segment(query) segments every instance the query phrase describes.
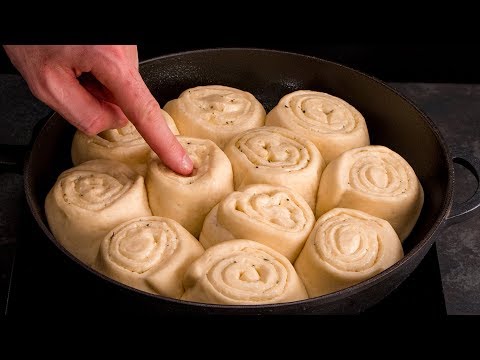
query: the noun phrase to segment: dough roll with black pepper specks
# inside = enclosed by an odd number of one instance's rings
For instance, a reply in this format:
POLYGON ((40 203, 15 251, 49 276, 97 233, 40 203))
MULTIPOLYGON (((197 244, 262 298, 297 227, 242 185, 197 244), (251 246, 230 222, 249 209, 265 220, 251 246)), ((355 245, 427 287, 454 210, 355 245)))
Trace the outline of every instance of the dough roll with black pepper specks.
POLYGON ((149 165, 146 180, 146 184, 150 206, 154 215, 170 218, 175 220, 188 230, 192 234, 198 238, 205 218, 209 211, 227 195, 233 191, 233 175, 230 161, 220 148, 210 140, 179 136, 178 139, 193 161, 194 167, 193 173, 189 176, 180 175, 167 168, 155 155, 149 165))
POLYGON ((327 166, 324 172, 319 186, 316 216, 320 216, 330 209, 337 207, 350 208, 360 210, 388 221, 393 227, 402 241, 409 235, 419 217, 424 202, 424 192, 419 180, 411 166, 397 153, 384 146, 368 146, 347 151, 327 166))
POLYGON ((307 202, 311 208, 315 209, 316 198, 320 179, 325 163, 319 151, 311 141, 284 128, 266 126, 241 133, 231 140, 224 150, 231 162, 234 173, 235 189, 239 189, 244 186, 252 184, 268 184, 288 187, 301 195, 307 202))
POLYGON ((369 145, 370 141, 367 126, 364 118, 358 110, 344 100, 326 93, 307 90, 299 90, 284 96, 274 108, 267 114, 266 125, 280 126, 291 130, 298 134, 311 140, 318 147, 327 164, 345 151, 354 148, 369 145))
POLYGON ((217 85, 209 85, 196 87, 183 91, 178 98, 168 102, 164 108, 172 117, 177 125, 181 135, 213 140, 222 150, 232 137, 243 131, 264 125, 266 113, 262 105, 251 93, 230 87, 217 85))
MULTIPOLYGON (((77 130, 72 141, 71 154, 73 164, 78 165, 84 162, 95 159, 107 159, 120 161, 126 164, 143 176, 145 176, 147 163, 150 158, 150 147, 136 129, 133 124, 129 122, 126 126, 118 129, 110 129, 93 136, 89 136, 82 132, 77 130)), ((173 120, 169 114, 162 110, 161 111, 168 126, 174 135, 179 135, 178 130, 173 120)))
POLYGON ((135 217, 151 215, 143 177, 121 162, 101 159, 89 161, 61 173, 45 199, 45 211, 50 229, 57 240, 70 252, 86 264, 91 265, 96 258, 101 240, 113 228, 123 222, 135 217))
POLYGON ((188 268, 184 278, 184 283, 185 292, 181 299, 185 300, 205 303, 237 305, 252 305, 287 302, 306 299, 308 295, 303 284, 289 260, 279 253, 264 245, 254 241, 242 239, 237 239, 220 243, 210 248, 188 268))
POLYGON ((247 186, 241 191, 233 192, 212 209, 205 220, 199 240, 206 249, 223 241, 241 238, 245 238, 256 241, 268 246, 284 255, 292 262, 296 259, 313 227, 315 220, 313 212, 304 199, 294 191, 284 187, 260 184, 247 186))
POLYGON ((144 291, 180 299, 184 291, 182 283, 184 274, 188 266, 201 255, 205 252, 199 242, 185 229, 179 224, 173 220, 160 217, 152 216, 133 219, 119 225, 106 235, 101 244, 95 267, 100 272, 122 283, 144 291))
POLYGON ((295 262, 295 268, 298 274, 303 281, 310 297, 315 297, 343 289, 370 278, 391 266, 404 256, 400 240, 391 225, 386 221, 357 210, 336 208, 331 210, 318 219, 302 251, 295 262))

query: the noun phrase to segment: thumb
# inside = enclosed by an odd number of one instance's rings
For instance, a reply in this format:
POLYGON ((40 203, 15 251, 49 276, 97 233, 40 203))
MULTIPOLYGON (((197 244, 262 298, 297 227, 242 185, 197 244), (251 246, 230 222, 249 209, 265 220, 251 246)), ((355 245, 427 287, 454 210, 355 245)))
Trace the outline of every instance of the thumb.
POLYGON ((89 135, 93 135, 107 129, 121 127, 128 120, 118 106, 95 96, 79 83, 74 74, 61 70, 52 70, 46 74, 41 86, 34 84, 30 87, 35 89, 34 94, 41 100, 54 109, 66 119, 79 129, 89 135))

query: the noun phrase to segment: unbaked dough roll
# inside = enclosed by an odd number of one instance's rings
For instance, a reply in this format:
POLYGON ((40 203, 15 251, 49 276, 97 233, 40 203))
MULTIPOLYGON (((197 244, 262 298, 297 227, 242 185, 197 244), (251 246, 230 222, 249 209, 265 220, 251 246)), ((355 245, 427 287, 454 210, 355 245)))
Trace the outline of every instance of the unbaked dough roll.
POLYGON ((119 225, 106 235, 101 244, 95 267, 99 271, 120 282, 141 290, 175 298, 180 298, 184 291, 182 283, 185 272, 188 266, 204 252, 203 248, 195 238, 183 227, 173 220, 160 217, 152 216, 133 219, 119 225))
POLYGON ((413 169, 401 156, 388 148, 383 146, 368 146, 347 151, 328 165, 323 174, 319 188, 316 215, 318 217, 332 208, 339 207, 358 209, 388 221, 393 227, 402 241, 410 234, 419 216, 424 200, 424 195, 422 187, 413 169))
POLYGON ((45 210, 49 226, 54 236, 69 252, 88 265, 92 265, 97 255, 100 243, 104 236, 113 228, 119 224, 135 217, 151 215, 143 178, 123 163, 111 160, 102 159, 89 161, 61 173, 45 199, 45 210))
MULTIPOLYGON (((77 130, 72 141, 71 154, 72 160, 74 165, 78 165, 86 161, 94 159, 108 159, 120 161, 130 166, 140 174, 144 176, 146 171, 146 164, 149 159, 149 154, 151 149, 136 129, 133 124, 129 122, 126 126, 119 129, 113 129, 104 131, 94 136, 89 136, 82 132, 77 130)), ((173 134, 178 135, 179 133, 173 120, 169 114, 161 110, 167 124, 173 134)))
POLYGON ((184 176, 177 174, 168 168, 156 157, 149 164, 146 181, 150 206, 154 215, 170 218, 178 222, 198 239, 204 219, 211 209, 222 200, 225 196, 233 191, 233 177, 232 168, 229 160, 216 144, 207 139, 201 139, 179 136, 178 139, 193 161, 194 169, 191 176, 184 176))
POLYGON ((325 165, 321 154, 312 142, 286 129, 278 127, 263 127, 249 130, 233 138, 224 150, 231 161, 234 173, 235 189, 238 189, 246 185, 263 183, 288 187, 299 193, 307 202, 311 208, 315 210, 315 205, 318 187, 322 171, 325 165))
POLYGON ((188 268, 184 278, 184 283, 185 292, 181 299, 185 300, 205 303, 239 305, 250 305, 287 302, 306 299, 308 296, 304 286, 292 265, 284 256, 272 249, 255 241, 240 239, 223 242, 210 248, 188 268))
POLYGON ((246 186, 243 190, 232 193, 219 203, 206 217, 200 236, 200 241, 205 249, 224 241, 242 238, 253 240, 264 244, 279 252, 293 262, 300 252, 315 223, 315 218, 311 209, 303 198, 295 192, 287 188, 263 184, 246 186))
POLYGON ((306 90, 299 90, 284 96, 279 102, 269 113, 266 118, 266 125, 274 125, 290 129, 296 133, 309 139, 318 147, 327 164, 345 151, 353 148, 370 145, 369 136, 365 120, 359 111, 345 101, 339 98, 326 93, 306 90))
POLYGON ((400 240, 391 225, 386 221, 357 210, 339 208, 335 208, 319 218, 302 251, 295 262, 295 268, 298 274, 303 281, 310 297, 315 297, 343 289, 370 278, 391 266, 403 257, 403 250, 400 240))
POLYGON ((264 125, 266 113, 261 103, 251 93, 230 87, 217 85, 208 85, 195 87, 184 91, 178 98, 168 102, 163 108, 172 116, 176 123, 181 135, 209 139, 214 142, 222 149, 232 137, 243 131, 264 125))

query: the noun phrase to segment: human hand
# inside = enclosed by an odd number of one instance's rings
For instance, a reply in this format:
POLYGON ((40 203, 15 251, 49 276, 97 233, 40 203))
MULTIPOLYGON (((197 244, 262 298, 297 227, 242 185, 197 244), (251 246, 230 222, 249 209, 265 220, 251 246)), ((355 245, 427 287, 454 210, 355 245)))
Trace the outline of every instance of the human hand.
POLYGON ((94 135, 106 129, 123 127, 130 120, 145 140, 167 166, 179 174, 188 175, 192 172, 193 163, 174 135, 170 131, 161 113, 159 105, 146 86, 138 70, 138 55, 136 46, 112 46, 108 45, 82 46, 78 45, 58 46, 30 46, 4 45, 6 52, 13 64, 25 79, 30 89, 35 96, 56 111, 77 128, 89 135, 94 135))

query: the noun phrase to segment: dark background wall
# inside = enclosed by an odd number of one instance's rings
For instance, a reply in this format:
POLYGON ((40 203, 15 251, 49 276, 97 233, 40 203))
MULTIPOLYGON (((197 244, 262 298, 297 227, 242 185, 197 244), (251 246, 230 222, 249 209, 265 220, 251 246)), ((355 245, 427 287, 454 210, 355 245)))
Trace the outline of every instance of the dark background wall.
MULTIPOLYGON (((211 41, 209 42, 185 43, 173 45, 143 44, 139 45, 139 55, 141 60, 165 54, 195 49, 218 47, 254 47, 275 49, 296 52, 319 57, 338 62, 370 74, 386 81, 441 82, 466 83, 480 83, 480 54, 477 49, 478 44, 470 43, 353 43, 315 43, 301 44, 277 42, 217 42, 211 41)), ((15 71, 2 50, 0 57, 0 73, 10 73, 15 71)))

